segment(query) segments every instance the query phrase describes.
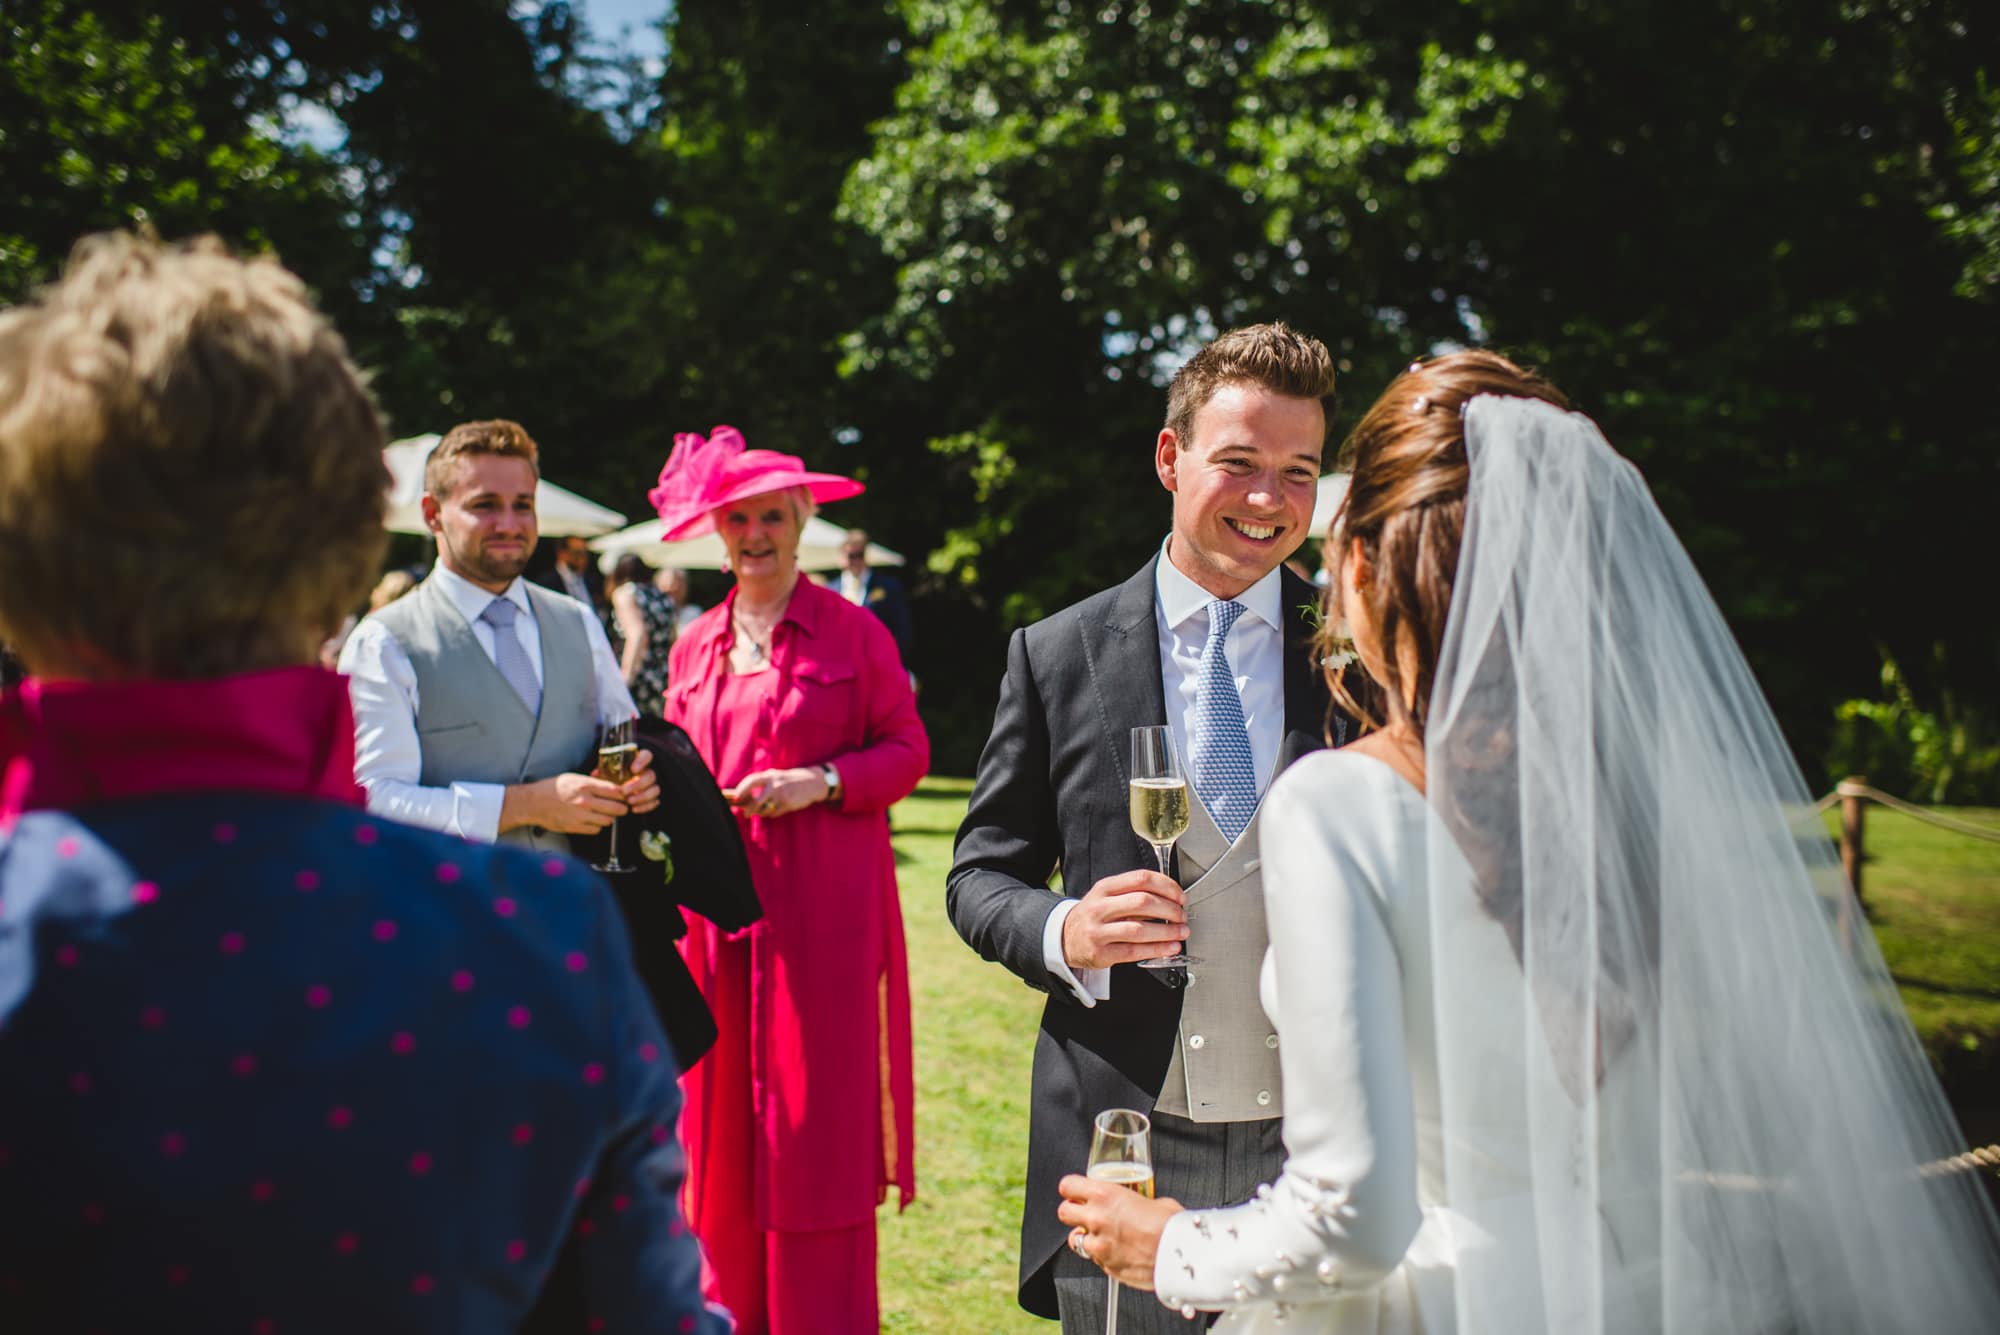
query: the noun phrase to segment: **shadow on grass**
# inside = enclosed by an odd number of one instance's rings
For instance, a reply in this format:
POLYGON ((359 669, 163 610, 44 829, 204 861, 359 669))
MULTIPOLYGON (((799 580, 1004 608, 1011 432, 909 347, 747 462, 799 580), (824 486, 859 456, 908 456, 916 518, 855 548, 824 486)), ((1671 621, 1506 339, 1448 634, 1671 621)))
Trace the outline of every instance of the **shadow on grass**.
POLYGON ((1905 988, 1932 994, 1993 1000, 2000 1000, 2000 987, 1950 984, 1899 974, 1891 974, 1892 978, 1899 988, 1905 988))

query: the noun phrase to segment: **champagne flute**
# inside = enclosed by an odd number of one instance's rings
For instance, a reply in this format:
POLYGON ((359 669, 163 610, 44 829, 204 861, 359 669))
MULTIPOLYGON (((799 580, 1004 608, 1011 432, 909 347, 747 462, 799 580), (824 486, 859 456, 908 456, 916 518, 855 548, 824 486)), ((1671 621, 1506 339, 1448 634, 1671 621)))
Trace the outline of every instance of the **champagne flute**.
MULTIPOLYGON (((1131 729, 1131 762, 1129 786, 1130 815, 1133 831, 1153 846, 1160 872, 1169 876, 1173 846, 1188 828, 1191 813, 1188 786, 1178 758, 1169 726, 1151 725, 1131 729)), ((1183 951, 1169 956, 1138 961, 1142 968, 1175 969, 1202 962, 1183 951)))
MULTIPOLYGON (((1127 1187, 1150 1199, 1154 1197, 1154 1177, 1150 1148, 1150 1122, 1146 1114, 1130 1109, 1108 1109, 1095 1116, 1086 1175, 1092 1179, 1127 1187)), ((1108 1276, 1106 1335, 1116 1335, 1119 1286, 1117 1280, 1108 1276)))
MULTIPOLYGON (((632 720, 626 719, 615 723, 604 723, 599 739, 597 776, 611 782, 622 785, 633 777, 637 751, 632 720)), ((625 873, 638 870, 635 866, 620 862, 617 849, 618 818, 614 817, 610 825, 608 858, 605 862, 592 864, 594 869, 608 873, 625 873)))

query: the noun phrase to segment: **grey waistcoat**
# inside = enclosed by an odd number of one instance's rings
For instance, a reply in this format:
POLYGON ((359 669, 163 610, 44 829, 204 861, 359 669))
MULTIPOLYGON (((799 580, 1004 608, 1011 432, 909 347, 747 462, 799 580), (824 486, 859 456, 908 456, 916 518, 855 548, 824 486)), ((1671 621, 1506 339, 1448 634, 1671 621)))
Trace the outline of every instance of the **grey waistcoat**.
POLYGON ((1280 1117, 1283 1109, 1276 1033, 1260 1002, 1259 977, 1268 937, 1261 883, 1256 812, 1236 844, 1230 846, 1190 786, 1191 823, 1176 847, 1179 874, 1191 919, 1186 951, 1204 962, 1189 967, 1175 1049, 1155 1108, 1199 1122, 1251 1121, 1280 1117))
MULTIPOLYGON (((532 716, 474 636, 473 629, 436 580, 427 579, 405 597, 374 613, 403 647, 415 671, 418 696, 416 724, 422 760, 419 782, 426 787, 447 787, 454 782, 512 784, 538 781, 581 766, 595 749, 599 719, 596 679, 583 617, 590 613, 577 601, 529 583, 524 585, 535 616, 542 654, 543 684, 540 717, 532 716)), ((501 834, 500 840, 558 852, 568 852, 568 837, 536 827, 523 827, 501 834)))

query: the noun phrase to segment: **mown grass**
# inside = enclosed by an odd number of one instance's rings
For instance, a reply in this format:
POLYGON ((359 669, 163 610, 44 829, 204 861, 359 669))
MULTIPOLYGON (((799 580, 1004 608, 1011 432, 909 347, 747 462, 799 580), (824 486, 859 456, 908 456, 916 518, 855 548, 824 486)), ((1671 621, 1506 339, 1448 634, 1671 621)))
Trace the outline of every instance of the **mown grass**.
MULTIPOLYGON (((911 971, 917 1094, 917 1201, 899 1216, 892 1202, 880 1215, 880 1277, 885 1332, 1050 1332, 1054 1327, 1020 1312, 1014 1299, 1032 1048, 1040 1000, 1004 969, 981 960, 960 941, 944 915, 944 888, 952 840, 965 809, 969 781, 933 777, 893 811, 893 822, 911 971)), ((1870 919, 1921 1038, 1948 1075, 1967 1133, 1981 1144, 2000 1135, 2000 845, 1944 831, 1882 808, 1869 808, 1863 886, 1870 919)), ((1952 810, 1961 819, 2000 829, 2000 808, 1952 810)))
POLYGON ((880 1277, 884 1332, 1049 1332, 1054 1327, 1022 1312, 1015 1301, 1020 1212, 1023 1197, 1031 1058, 1041 999, 1002 967, 979 959, 956 935, 945 915, 944 890, 952 843, 970 791, 969 781, 931 777, 892 814, 911 978, 916 1080, 917 1198, 900 1216, 892 1203, 880 1212, 880 1277))
MULTIPOLYGON (((2000 844, 1935 827, 1887 808, 1869 805, 1865 817, 1863 900, 1878 942, 1921 1040, 1962 1105, 1980 1105, 1981 1114, 2000 1101, 2000 940, 2000 844)), ((1941 813, 2000 832, 2000 808, 1948 808, 1941 813)), ((1828 830, 1838 837, 1838 813, 1828 812, 1828 830)))

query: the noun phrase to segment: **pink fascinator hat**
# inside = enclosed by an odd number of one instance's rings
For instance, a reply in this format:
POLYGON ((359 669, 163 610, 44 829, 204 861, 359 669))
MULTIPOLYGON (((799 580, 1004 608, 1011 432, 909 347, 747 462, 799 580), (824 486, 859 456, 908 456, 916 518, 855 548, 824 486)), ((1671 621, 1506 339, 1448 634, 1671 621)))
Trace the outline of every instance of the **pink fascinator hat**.
POLYGON ((714 530, 711 512, 716 508, 757 495, 804 486, 816 502, 825 503, 862 494, 865 485, 844 476, 806 471, 800 458, 774 451, 746 449, 742 435, 733 427, 718 424, 706 438, 694 433, 677 433, 673 450, 648 498, 665 524, 664 542, 701 536, 714 530))

